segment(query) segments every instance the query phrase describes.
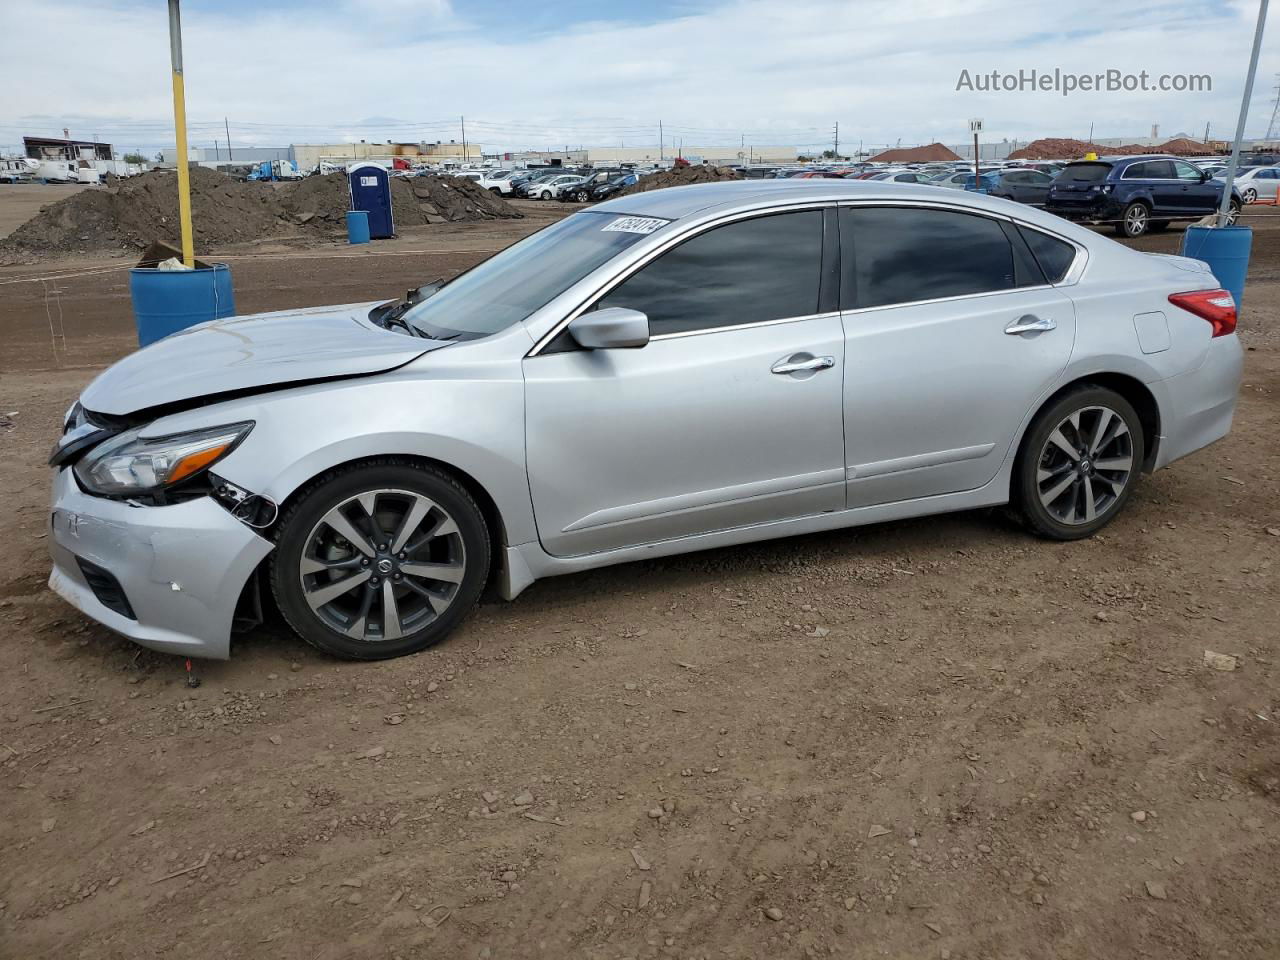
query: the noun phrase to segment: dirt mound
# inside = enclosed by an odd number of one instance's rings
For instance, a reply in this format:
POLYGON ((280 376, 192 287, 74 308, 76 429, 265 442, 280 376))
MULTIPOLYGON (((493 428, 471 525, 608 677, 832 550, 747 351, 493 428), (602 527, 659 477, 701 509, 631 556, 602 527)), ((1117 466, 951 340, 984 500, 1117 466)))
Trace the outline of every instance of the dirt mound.
MULTIPOLYGON (((23 256, 142 249, 156 239, 176 246, 180 241, 177 208, 177 176, 175 171, 153 171, 133 178, 112 180, 101 187, 85 190, 47 206, 0 243, 0 255, 23 256)), ((239 182, 208 168, 192 167, 190 171, 194 234, 197 250, 313 232, 327 233, 340 229, 350 202, 346 179, 342 173, 307 178, 294 184, 278 185, 260 182, 239 182)), ((519 211, 468 179, 430 176, 392 180, 392 199, 396 223, 405 226, 451 221, 521 217, 519 211)))
MULTIPOLYGON (((176 245, 180 242, 177 205, 177 176, 175 171, 154 171, 80 192, 49 205, 0 243, 0 252, 49 254, 142 248, 155 239, 176 245)), ((220 173, 195 166, 190 170, 194 236, 198 247, 241 242, 290 232, 270 185, 236 182, 220 173)))
POLYGON ((1129 156, 1151 154, 1169 154, 1181 156, 1210 156, 1215 152, 1210 146, 1187 138, 1177 138, 1158 145, 1150 146, 1131 144, 1115 146, 1105 146, 1072 139, 1046 138, 1031 142, 1026 146, 1009 154, 1009 160, 1069 160, 1082 159, 1087 152, 1094 152, 1101 156, 1129 156))
MULTIPOLYGON (((456 221, 519 218, 523 215, 504 200, 465 178, 430 175, 410 178, 391 178, 391 191, 394 220, 399 227, 456 221)), ((350 205, 346 176, 341 172, 310 177, 280 191, 280 208, 294 223, 320 229, 340 226, 350 205)))
POLYGON ((932 144, 910 148, 887 150, 868 159, 872 162, 914 163, 929 162, 954 161, 961 160, 960 156, 941 143, 936 142, 932 144))
POLYGON ((706 165, 691 166, 693 165, 647 175, 639 179, 637 183, 620 191, 616 196, 625 196, 646 191, 693 184, 744 179, 740 171, 731 168, 706 165))
POLYGON ((1167 153, 1179 156, 1213 156, 1217 151, 1207 144, 1187 138, 1174 138, 1155 148, 1150 148, 1152 152, 1167 153))

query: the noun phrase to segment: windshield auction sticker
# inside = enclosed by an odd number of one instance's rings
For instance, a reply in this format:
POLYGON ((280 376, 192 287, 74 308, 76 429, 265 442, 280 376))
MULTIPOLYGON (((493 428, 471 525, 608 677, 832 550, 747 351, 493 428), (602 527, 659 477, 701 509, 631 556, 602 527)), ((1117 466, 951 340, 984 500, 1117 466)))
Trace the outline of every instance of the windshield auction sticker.
POLYGON ((623 216, 615 219, 602 228, 602 232, 623 232, 639 234, 650 234, 671 221, 665 219, 633 216, 623 216))

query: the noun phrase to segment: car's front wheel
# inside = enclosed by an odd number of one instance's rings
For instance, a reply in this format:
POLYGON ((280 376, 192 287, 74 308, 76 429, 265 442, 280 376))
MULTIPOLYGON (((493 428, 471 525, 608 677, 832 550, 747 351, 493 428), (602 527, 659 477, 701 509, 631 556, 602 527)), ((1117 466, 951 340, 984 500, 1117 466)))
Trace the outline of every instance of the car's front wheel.
POLYGON ((391 459, 335 470, 309 485, 286 509, 277 528, 277 547, 270 566, 273 593, 285 619, 305 641, 337 657, 362 660, 384 659, 416 652, 444 639, 475 605, 489 573, 490 551, 487 524, 473 497, 453 477, 432 468, 391 459))
POLYGON ((547 190, 543 190, 540 195, 540 199, 545 200, 550 200, 552 196, 551 192, 547 190))
POLYGON ((1027 526, 1037 535, 1056 540, 1072 540, 1088 537, 1112 520, 1128 499, 1139 473, 1144 447, 1143 427, 1134 407, 1117 392, 1092 384, 1070 391, 1039 414, 1028 429, 1015 464, 1012 501, 1027 526))
POLYGON ((1150 220, 1149 210, 1141 201, 1136 201, 1129 204, 1124 210, 1120 220, 1116 225, 1116 230, 1122 237, 1135 238, 1141 236, 1147 232, 1150 220))

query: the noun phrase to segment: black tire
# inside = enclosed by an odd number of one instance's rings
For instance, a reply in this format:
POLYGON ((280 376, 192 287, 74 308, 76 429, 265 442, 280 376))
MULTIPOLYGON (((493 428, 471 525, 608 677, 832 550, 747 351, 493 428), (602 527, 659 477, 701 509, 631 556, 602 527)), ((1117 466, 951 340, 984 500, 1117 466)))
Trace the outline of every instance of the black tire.
MULTIPOLYGON (((1027 430, 1016 458, 1011 486, 1011 505, 1024 526, 1037 536, 1060 541, 1076 540, 1091 536, 1113 519, 1127 502, 1139 477, 1144 449, 1144 436, 1141 422, 1132 405, 1116 391, 1093 384, 1084 384, 1070 391, 1040 411, 1027 430), (1081 461, 1084 465, 1043 480, 1048 492, 1056 487, 1058 478, 1065 479, 1083 472, 1089 475, 1089 484, 1080 483, 1081 491, 1104 491, 1104 485, 1112 491, 1111 498, 1093 519, 1067 522, 1043 503, 1040 471, 1047 457, 1063 456, 1050 437, 1075 413, 1085 411, 1081 419, 1082 426, 1096 424, 1088 412, 1103 408, 1120 419, 1127 430, 1127 444, 1120 435, 1102 447, 1112 453, 1128 448, 1131 463, 1119 493, 1113 493, 1116 471, 1092 470, 1088 456, 1081 461)), ((1059 509, 1079 512, 1079 502, 1067 508, 1061 498, 1054 503, 1059 509)), ((1062 495, 1074 499, 1076 495, 1069 487, 1062 495)), ((1105 462, 1112 462, 1116 457, 1111 455, 1105 462)))
POLYGON ((1241 210, 1241 203, 1237 200, 1233 198, 1229 203, 1229 214, 1227 220, 1229 224, 1235 224, 1239 217, 1241 210))
POLYGON ((333 656, 354 660, 380 660, 416 653, 443 640, 474 607, 487 581, 491 559, 490 540, 486 521, 474 498, 456 479, 441 470, 390 458, 334 469, 308 485, 285 509, 275 530, 276 549, 271 557, 270 576, 272 592, 284 618, 304 641, 333 656), (323 517, 340 504, 370 490, 401 490, 422 495, 434 502, 455 522, 464 552, 463 574, 447 607, 425 625, 393 640, 356 639, 341 632, 321 617, 307 602, 300 566, 307 543, 323 517))
POLYGON ((1134 201, 1125 207, 1120 219, 1115 225, 1115 230, 1120 236, 1128 238, 1136 238, 1146 234, 1150 219, 1150 209, 1140 201, 1134 201))

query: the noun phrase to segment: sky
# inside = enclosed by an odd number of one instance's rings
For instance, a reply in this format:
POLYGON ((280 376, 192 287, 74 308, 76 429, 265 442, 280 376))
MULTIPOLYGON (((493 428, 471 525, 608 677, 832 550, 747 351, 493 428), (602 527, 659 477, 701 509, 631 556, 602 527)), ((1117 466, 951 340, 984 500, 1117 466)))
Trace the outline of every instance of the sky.
MULTIPOLYGON (((842 147, 966 141, 969 118, 984 118, 984 140, 1076 137, 1133 137, 1184 132, 1228 138, 1235 127, 1258 0, 890 0, 521 0, 255 0, 187 0, 183 4, 186 97, 192 144, 225 143, 223 117, 229 122, 233 147, 344 141, 461 139, 463 115, 468 139, 486 150, 658 144, 660 122, 668 145, 785 144, 816 151, 831 145, 838 122, 842 147), (956 88, 961 76, 1034 70, 1089 74, 1105 71, 1208 74, 1212 90, 1193 92, 989 92, 956 88)), ((102 139, 148 152, 173 143, 166 5, 160 0, 0 0, 0 153, 17 149, 23 134, 102 139)), ((1280 3, 1272 9, 1246 135, 1260 138, 1269 126, 1280 61, 1280 3)))

